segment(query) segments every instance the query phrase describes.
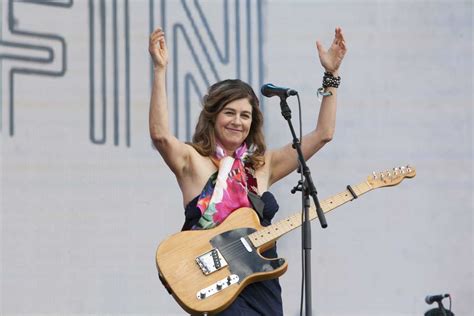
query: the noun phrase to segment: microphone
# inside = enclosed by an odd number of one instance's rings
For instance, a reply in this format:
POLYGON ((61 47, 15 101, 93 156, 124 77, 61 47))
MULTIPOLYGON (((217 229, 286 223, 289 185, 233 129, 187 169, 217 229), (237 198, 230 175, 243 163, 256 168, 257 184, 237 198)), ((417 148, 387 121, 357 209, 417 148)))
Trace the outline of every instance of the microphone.
POLYGON ((427 304, 431 304, 435 302, 440 302, 442 299, 450 296, 450 294, 441 294, 439 295, 435 295, 429 296, 431 295, 426 296, 425 301, 427 304))
POLYGON ((267 97, 279 96, 280 98, 284 97, 284 98, 298 94, 297 93, 297 91, 289 88, 281 87, 276 86, 270 83, 266 83, 268 84, 264 84, 261 88, 261 94, 267 97))

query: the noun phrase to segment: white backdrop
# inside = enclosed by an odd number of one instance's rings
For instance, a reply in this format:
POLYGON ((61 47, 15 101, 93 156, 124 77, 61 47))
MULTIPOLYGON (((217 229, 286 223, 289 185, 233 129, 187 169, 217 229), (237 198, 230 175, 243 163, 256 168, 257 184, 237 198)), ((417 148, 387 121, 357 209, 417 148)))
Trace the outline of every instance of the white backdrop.
MULTIPOLYGON (((41 1, 37 3, 2 0, 0 37, 1 97, 1 315, 76 315, 93 314, 180 315, 184 313, 159 283, 154 261, 156 246, 167 236, 179 230, 183 221, 183 207, 176 181, 150 143, 148 133, 148 111, 150 75, 147 39, 151 26, 164 25, 172 55, 168 79, 172 126, 183 141, 199 110, 198 98, 209 82, 228 77, 241 77, 257 88, 265 81, 298 89, 303 103, 303 130, 313 129, 319 104, 314 96, 322 77, 314 42, 319 38, 328 46, 336 26, 343 27, 349 49, 341 71, 337 125, 335 139, 309 162, 321 199, 342 191, 346 185, 359 183, 372 172, 407 164, 417 167, 417 176, 394 187, 374 191, 327 215, 329 227, 323 231, 316 221, 313 226, 313 315, 420 315, 431 307, 423 301, 427 294, 451 293, 455 315, 472 315, 473 287, 473 189, 472 102, 473 10, 471 1, 194 1, 41 1)), ((295 232, 279 240, 279 254, 289 260, 289 270, 282 278, 285 315, 299 314, 300 265, 299 232, 295 232)), ((270 148, 281 146, 291 140, 276 99, 264 100, 266 138, 270 148)), ((277 220, 298 211, 299 199, 288 192, 298 179, 296 172, 271 188, 281 204, 277 220)), ((297 118, 296 100, 289 102, 297 118)))

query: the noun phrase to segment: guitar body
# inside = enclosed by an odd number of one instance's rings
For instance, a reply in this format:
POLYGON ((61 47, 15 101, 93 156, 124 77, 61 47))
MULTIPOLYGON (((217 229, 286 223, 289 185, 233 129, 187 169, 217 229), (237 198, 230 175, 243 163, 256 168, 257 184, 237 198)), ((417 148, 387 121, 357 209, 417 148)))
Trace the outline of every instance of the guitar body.
POLYGON ((242 208, 233 212, 225 221, 215 228, 207 230, 185 231, 173 235, 161 243, 157 250, 156 259, 157 267, 161 278, 173 296, 183 309, 192 314, 217 313, 229 306, 247 285, 254 282, 278 277, 286 271, 288 265, 284 259, 266 259, 259 254, 274 245, 272 242, 256 249, 245 236, 263 228, 260 224, 255 211, 249 208, 242 208))

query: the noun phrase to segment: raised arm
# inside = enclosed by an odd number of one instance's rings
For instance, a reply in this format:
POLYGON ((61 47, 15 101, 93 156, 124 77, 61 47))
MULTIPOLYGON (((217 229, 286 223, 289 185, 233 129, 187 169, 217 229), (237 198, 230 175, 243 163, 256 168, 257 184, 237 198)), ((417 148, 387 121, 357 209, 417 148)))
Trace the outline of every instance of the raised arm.
MULTIPOLYGON (((323 147, 326 143, 332 140, 334 134, 336 117, 337 88, 329 87, 324 90, 333 94, 330 96, 324 96, 321 105, 315 129, 311 132, 305 135, 302 140, 302 150, 305 160, 307 160, 323 147)), ((339 68, 346 52, 346 46, 342 30, 339 26, 335 31, 335 36, 330 48, 327 51, 319 41, 316 42, 319 57, 321 64, 326 72, 330 73, 336 78, 339 74, 339 68)), ((270 175, 269 184, 271 185, 295 170, 298 166, 296 151, 292 148, 291 143, 279 149, 269 152, 270 170, 270 175)))
POLYGON ((190 147, 179 140, 170 132, 166 90, 166 72, 168 61, 168 50, 166 44, 164 33, 159 27, 150 35, 149 42, 149 52, 153 61, 154 69, 154 78, 150 103, 149 120, 149 124, 150 136, 155 146, 158 150, 171 170, 179 177, 184 171, 188 163, 190 152, 190 147))

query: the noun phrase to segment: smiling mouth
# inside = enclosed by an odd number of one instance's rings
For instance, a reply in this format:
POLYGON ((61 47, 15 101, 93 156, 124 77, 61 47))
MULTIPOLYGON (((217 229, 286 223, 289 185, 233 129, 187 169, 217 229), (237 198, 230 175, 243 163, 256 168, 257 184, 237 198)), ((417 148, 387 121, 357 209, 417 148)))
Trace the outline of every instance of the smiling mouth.
POLYGON ((242 132, 242 130, 240 130, 229 128, 225 128, 228 130, 234 132, 242 132))

